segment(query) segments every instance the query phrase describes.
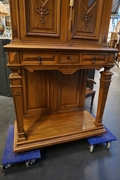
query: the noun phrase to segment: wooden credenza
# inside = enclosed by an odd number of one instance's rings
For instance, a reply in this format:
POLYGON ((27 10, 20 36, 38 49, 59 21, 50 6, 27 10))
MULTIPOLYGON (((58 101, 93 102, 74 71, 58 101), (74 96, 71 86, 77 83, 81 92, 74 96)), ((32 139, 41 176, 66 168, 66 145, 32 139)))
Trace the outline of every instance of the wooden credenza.
POLYGON ((18 152, 42 147, 75 140, 104 133, 105 131, 102 121, 107 96, 112 74, 110 70, 114 65, 115 54, 118 50, 107 47, 107 36, 110 18, 112 4, 112 0, 29 0, 10 0, 10 4, 12 25, 12 42, 4 48, 7 48, 9 61, 8 66, 13 72, 10 76, 12 92, 15 107, 16 119, 14 129, 14 151, 18 152), (104 69, 101 73, 99 94, 98 105, 96 114, 96 118, 84 109, 86 84, 87 75, 88 69, 99 69, 104 67, 104 69))

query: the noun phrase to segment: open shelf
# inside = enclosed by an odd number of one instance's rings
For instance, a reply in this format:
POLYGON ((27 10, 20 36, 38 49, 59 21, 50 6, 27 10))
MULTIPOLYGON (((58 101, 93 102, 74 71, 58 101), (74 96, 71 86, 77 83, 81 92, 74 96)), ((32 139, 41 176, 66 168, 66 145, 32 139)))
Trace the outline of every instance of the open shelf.
POLYGON ((15 120, 15 129, 14 134, 15 132, 14 138, 15 136, 14 147, 14 151, 17 152, 25 150, 33 149, 42 147, 70 141, 84 138, 89 137, 95 135, 102 134, 106 132, 103 126, 101 126, 97 127, 94 123, 95 119, 90 113, 85 110, 81 111, 79 111, 64 113, 55 114, 50 115, 46 115, 39 117, 33 117, 25 118, 24 121, 24 128, 27 138, 25 141, 19 142, 19 139, 17 139, 17 125, 15 120))

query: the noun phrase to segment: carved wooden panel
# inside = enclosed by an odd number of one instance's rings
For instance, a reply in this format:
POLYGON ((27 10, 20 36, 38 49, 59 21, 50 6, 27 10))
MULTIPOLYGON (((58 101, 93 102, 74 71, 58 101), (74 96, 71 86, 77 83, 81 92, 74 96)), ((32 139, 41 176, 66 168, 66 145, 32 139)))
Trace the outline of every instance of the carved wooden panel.
POLYGON ((38 71, 30 72, 26 70, 23 70, 23 84, 24 88, 23 91, 24 99, 25 97, 26 101, 24 101, 25 115, 34 115, 46 113, 47 110, 49 113, 49 72, 47 71, 38 71))
POLYGON ((25 0, 25 4, 26 18, 26 35, 33 35, 46 36, 59 37, 60 33, 60 0, 25 0))
POLYGON ((73 15, 72 19, 73 18, 71 33, 71 38, 80 39, 90 39, 97 40, 99 37, 100 32, 101 28, 100 28, 102 20, 102 14, 103 0, 75 0, 74 2, 73 15))

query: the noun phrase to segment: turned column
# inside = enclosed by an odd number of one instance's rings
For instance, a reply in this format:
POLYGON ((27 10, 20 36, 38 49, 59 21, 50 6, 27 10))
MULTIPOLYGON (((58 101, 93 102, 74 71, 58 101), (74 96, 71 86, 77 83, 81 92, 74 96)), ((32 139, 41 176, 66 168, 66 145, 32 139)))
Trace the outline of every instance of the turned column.
POLYGON ((100 85, 99 92, 98 103, 97 110, 96 119, 94 123, 96 123, 94 124, 98 126, 102 125, 102 119, 103 115, 106 102, 109 88, 111 82, 111 78, 113 74, 114 73, 110 72, 110 68, 112 67, 105 67, 104 71, 102 73, 101 71, 100 85))
MULTIPOLYGON (((12 94, 14 102, 15 110, 16 114, 17 126, 18 130, 17 128, 18 134, 18 141, 22 141, 26 139, 23 125, 23 99, 22 84, 22 78, 20 74, 18 72, 14 72, 11 74, 9 78, 11 82, 10 88, 11 86, 12 90, 12 94)), ((16 67, 12 68, 13 67, 9 68, 13 71, 16 69, 16 71, 17 71, 16 67)))

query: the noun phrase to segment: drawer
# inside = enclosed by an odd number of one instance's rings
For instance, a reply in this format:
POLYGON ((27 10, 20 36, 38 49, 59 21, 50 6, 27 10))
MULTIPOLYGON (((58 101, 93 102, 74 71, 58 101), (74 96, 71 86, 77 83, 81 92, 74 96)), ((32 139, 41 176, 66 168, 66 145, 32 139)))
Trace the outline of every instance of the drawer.
POLYGON ((28 53, 24 52, 26 53, 22 53, 22 64, 25 64, 30 65, 28 64, 37 65, 45 65, 54 64, 56 61, 56 53, 50 52, 52 53, 32 53, 26 52, 28 53))
POLYGON ((59 53, 58 58, 59 63, 65 63, 69 64, 78 63, 79 61, 79 54, 77 53, 59 53))
POLYGON ((106 63, 107 61, 107 54, 101 54, 95 53, 97 54, 91 54, 93 53, 89 54, 85 53, 86 54, 81 54, 81 60, 80 64, 85 65, 101 65, 106 63))

